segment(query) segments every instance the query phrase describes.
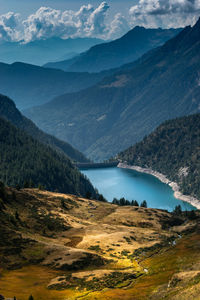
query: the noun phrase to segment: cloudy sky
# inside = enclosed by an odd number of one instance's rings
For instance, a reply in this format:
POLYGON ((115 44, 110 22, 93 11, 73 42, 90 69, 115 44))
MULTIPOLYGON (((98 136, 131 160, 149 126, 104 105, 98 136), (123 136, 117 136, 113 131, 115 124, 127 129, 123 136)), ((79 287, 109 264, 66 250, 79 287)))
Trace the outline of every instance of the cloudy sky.
POLYGON ((63 38, 74 37, 96 37, 106 39, 113 39, 119 37, 133 27, 137 25, 148 27, 160 27, 164 28, 175 27, 182 27, 188 25, 193 25, 200 15, 200 0, 109 0, 105 2, 96 0, 42 0, 0 0, 0 40, 13 41, 22 41, 26 43, 34 40, 51 38, 55 36, 63 38))

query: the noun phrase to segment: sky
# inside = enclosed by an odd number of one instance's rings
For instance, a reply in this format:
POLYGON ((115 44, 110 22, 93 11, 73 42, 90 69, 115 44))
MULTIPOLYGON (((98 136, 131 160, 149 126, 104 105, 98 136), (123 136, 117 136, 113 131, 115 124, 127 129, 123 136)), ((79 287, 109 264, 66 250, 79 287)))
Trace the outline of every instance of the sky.
POLYGON ((107 40, 118 38, 136 25, 152 28, 163 27, 161 28, 183 27, 187 25, 193 25, 200 15, 200 0, 109 0, 105 1, 91 0, 6 0, 0 0, 0 40, 11 41, 18 41, 26 43, 36 40, 54 37, 66 38, 70 37, 74 38, 79 37, 95 37, 107 40))
MULTIPOLYGON (((38 0, 0 0, 0 12, 2 13, 6 13, 11 10, 20 13, 24 16, 26 16, 36 10, 43 6, 49 6, 55 9, 59 9, 64 10, 68 9, 77 10, 83 5, 91 4, 95 6, 101 5, 102 1, 100 0, 65 0, 42 0, 44 1, 38 0)), ((116 13, 121 11, 125 14, 127 14, 130 7, 138 2, 137 0, 108 0, 107 2, 112 8, 110 14, 112 15, 116 13)))

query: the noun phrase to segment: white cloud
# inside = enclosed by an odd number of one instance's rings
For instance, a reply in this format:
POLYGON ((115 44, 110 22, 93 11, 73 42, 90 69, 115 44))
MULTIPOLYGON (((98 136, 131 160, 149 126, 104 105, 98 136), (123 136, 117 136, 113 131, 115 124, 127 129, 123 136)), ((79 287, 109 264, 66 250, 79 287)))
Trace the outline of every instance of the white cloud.
POLYGON ((130 25, 126 18, 120 13, 119 13, 117 14, 116 14, 110 25, 110 30, 108 36, 108 38, 112 39, 117 38, 118 38, 124 34, 124 33, 128 32, 129 29, 130 31, 130 25))
POLYGON ((9 40, 17 41, 21 40, 26 43, 34 40, 51 38, 55 36, 60 38, 77 37, 93 37, 106 38, 110 37, 109 33, 112 29, 107 18, 107 13, 109 9, 109 5, 105 2, 102 2, 99 6, 95 8, 90 4, 81 6, 79 10, 77 11, 68 10, 64 11, 53 9, 49 7, 42 7, 28 17, 24 20, 20 20, 20 15, 10 12, 8 14, 0 16, 0 39, 9 40))
POLYGON ((71 37, 94 37, 108 39, 112 39, 117 38, 126 33, 132 27, 139 25, 147 27, 178 27, 192 24, 196 21, 197 17, 200 13, 200 0, 138 0, 138 4, 131 7, 128 16, 124 16, 119 12, 112 18, 108 17, 110 7, 106 2, 102 2, 97 8, 90 4, 81 6, 78 11, 66 10, 64 11, 53 9, 49 7, 42 7, 32 14, 23 21, 19 14, 11 12, 0 16, 0 40, 13 41, 21 41, 25 43, 36 40, 54 37, 66 38, 71 37))
POLYGON ((75 12, 75 17, 78 21, 78 27, 77 34, 80 35, 84 33, 82 32, 88 32, 89 28, 88 27, 88 22, 89 16, 93 13, 94 9, 92 5, 88 4, 87 6, 85 5, 84 4, 76 14, 75 12))
POLYGON ((105 25, 105 20, 107 12, 109 8, 109 6, 106 2, 102 2, 99 6, 99 7, 94 10, 89 17, 87 22, 90 29, 89 30, 90 34, 95 35, 104 35, 108 30, 106 23, 105 25))
POLYGON ((25 42, 27 42, 39 39, 48 38, 55 36, 63 37, 68 36, 73 36, 77 32, 77 28, 78 24, 73 20, 74 15, 73 12, 69 11, 62 12, 59 10, 52 9, 47 7, 42 7, 34 14, 30 15, 27 19, 23 21, 24 31, 24 38, 25 42))
POLYGON ((139 3, 130 8, 129 13, 132 20, 132 24, 134 24, 151 27, 157 27, 159 26, 167 28, 172 27, 178 27, 182 26, 190 25, 194 23, 198 17, 200 13, 200 0, 139 0, 139 3))
POLYGON ((11 41, 16 39, 20 39, 21 32, 20 25, 20 15, 12 12, 10 12, 6 14, 0 16, 0 39, 8 41, 11 41))

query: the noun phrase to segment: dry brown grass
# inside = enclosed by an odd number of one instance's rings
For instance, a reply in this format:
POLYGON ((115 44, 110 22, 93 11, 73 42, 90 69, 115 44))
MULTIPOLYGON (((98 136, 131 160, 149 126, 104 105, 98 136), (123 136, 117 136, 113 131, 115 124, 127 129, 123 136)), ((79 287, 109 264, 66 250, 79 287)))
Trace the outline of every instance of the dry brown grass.
MULTIPOLYGON (((27 244, 21 253, 22 267, 25 256, 27 265, 18 270, 5 270, 6 263, 1 271, 0 282, 0 293, 8 297, 15 296, 22 300, 27 300, 28 294, 33 294, 37 300, 70 299, 92 299, 151 299, 157 299, 157 292, 168 297, 165 291, 169 292, 171 298, 165 299, 176 299, 176 291, 182 295, 183 299, 187 299, 188 291, 193 289, 196 296, 199 283, 192 284, 188 279, 192 267, 193 275, 198 274, 200 267, 192 265, 191 253, 198 252, 199 248, 197 238, 193 238, 192 246, 189 247, 190 237, 179 240, 179 236, 186 230, 194 231, 195 222, 188 222, 183 225, 164 230, 161 222, 168 219, 172 216, 167 212, 159 210, 131 207, 120 207, 111 204, 81 198, 71 195, 52 193, 35 189, 27 189, 16 192, 17 200, 14 205, 7 204, 7 210, 10 214, 14 214, 17 208, 21 222, 16 228, 16 232, 22 236, 25 240, 30 239, 35 243, 34 247, 27 244), (87 290, 87 283, 85 288, 79 289, 80 280, 90 281, 93 277, 99 279, 108 276, 112 276, 115 272, 124 273, 130 273, 142 276, 135 280, 125 282, 101 292, 87 290), (57 283, 59 276, 71 276, 77 280, 77 289, 66 288, 62 291, 46 289, 50 282, 57 283), (173 280, 173 276, 179 276, 180 282, 184 283, 167 290, 168 283, 173 280), (57 222, 51 226, 58 226, 48 229, 49 218, 57 222), (151 251, 142 250, 134 255, 136 249, 153 247, 151 251), (169 244, 168 240, 170 237, 177 241, 177 245, 169 244), (30 261, 37 260, 37 265, 33 266, 30 261), (61 205, 64 200, 65 206, 61 205)), ((8 265, 20 256, 7 255, 8 265)), ((200 257, 198 253, 199 262, 200 257)))

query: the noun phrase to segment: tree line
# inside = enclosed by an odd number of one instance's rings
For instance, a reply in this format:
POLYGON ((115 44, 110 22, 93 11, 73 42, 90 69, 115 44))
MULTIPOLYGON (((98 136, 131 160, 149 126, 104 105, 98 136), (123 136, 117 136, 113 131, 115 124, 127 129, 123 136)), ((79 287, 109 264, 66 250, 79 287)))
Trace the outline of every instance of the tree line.
POLYGON ((113 204, 115 204, 121 206, 133 206, 140 207, 138 206, 142 207, 147 208, 147 201, 145 200, 142 201, 140 205, 139 204, 137 200, 134 200, 130 201, 126 199, 123 197, 119 199, 115 198, 113 198, 112 203, 113 204))

